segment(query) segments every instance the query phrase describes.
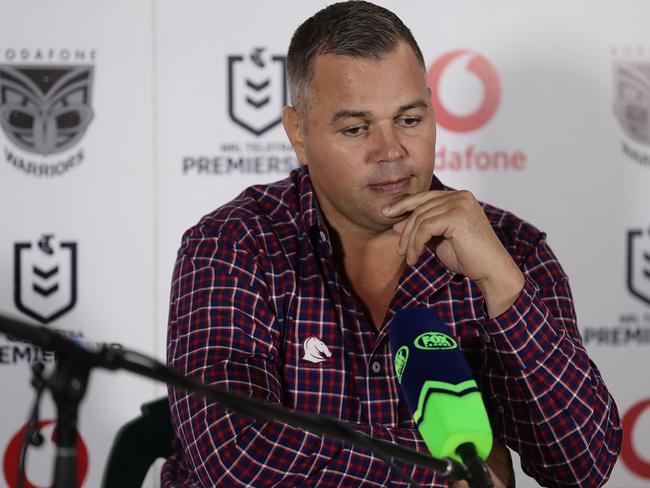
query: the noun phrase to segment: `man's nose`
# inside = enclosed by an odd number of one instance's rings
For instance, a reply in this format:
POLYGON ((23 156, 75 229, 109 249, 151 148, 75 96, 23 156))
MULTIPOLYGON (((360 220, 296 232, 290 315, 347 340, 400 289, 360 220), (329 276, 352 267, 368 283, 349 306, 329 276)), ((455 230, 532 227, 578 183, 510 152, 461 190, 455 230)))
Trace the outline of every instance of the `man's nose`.
POLYGON ((400 138, 397 128, 392 126, 379 128, 376 132, 376 153, 374 158, 377 162, 388 161, 398 161, 404 158, 406 151, 400 138))

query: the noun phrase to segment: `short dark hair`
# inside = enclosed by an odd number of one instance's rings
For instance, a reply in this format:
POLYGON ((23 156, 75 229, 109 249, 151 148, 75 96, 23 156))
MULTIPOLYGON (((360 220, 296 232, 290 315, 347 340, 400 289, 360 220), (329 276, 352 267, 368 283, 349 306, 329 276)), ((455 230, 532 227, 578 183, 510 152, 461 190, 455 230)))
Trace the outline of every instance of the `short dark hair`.
POLYGON ((407 43, 412 49, 422 67, 426 69, 422 53, 411 32, 393 12, 369 2, 358 0, 353 0, 333 4, 319 11, 300 25, 296 30, 291 40, 287 57, 287 67, 291 102, 301 116, 304 117, 308 108, 307 92, 311 89, 314 71, 314 63, 317 56, 324 54, 334 54, 359 58, 381 60, 383 56, 394 50, 400 41, 407 43))

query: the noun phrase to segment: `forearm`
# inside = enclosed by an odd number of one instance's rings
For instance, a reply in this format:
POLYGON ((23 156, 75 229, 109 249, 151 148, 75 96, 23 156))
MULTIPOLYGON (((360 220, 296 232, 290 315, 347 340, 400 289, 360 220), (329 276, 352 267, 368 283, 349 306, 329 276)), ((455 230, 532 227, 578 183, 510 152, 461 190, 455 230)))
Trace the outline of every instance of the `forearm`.
MULTIPOLYGON (((172 392, 172 415, 179 408, 190 404, 190 411, 180 413, 183 419, 173 418, 178 423, 180 439, 188 459, 192 464, 197 476, 205 486, 375 486, 400 485, 399 478, 384 462, 365 449, 351 446, 338 441, 275 422, 255 422, 227 412, 215 405, 206 406, 202 401, 189 397, 183 392, 172 392)), ((356 429, 374 437, 422 451, 427 449, 416 430, 401 428, 392 428, 375 424, 353 424, 356 429)), ((412 476, 423 486, 442 486, 442 482, 429 470, 398 463, 400 467, 412 476)))
POLYGON ((520 453, 523 463, 539 481, 557 486, 599 486, 607 479, 615 461, 620 444, 620 424, 616 407, 598 371, 589 359, 577 335, 573 308, 566 280, 556 282, 553 291, 546 290, 545 297, 529 280, 511 308, 503 314, 485 322, 484 326, 491 339, 487 348, 494 366, 488 373, 490 390, 503 414, 501 429, 507 443, 520 453))

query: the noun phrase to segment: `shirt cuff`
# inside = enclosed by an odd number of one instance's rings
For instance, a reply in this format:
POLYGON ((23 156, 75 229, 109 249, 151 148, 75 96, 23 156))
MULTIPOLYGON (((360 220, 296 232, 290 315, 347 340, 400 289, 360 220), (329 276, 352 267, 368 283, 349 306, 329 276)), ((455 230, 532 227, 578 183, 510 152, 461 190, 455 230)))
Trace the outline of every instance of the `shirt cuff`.
POLYGON ((486 347, 497 353, 505 369, 520 369, 531 370, 542 364, 547 357, 552 354, 564 335, 554 327, 552 318, 536 285, 530 281, 526 279, 523 289, 510 308, 501 314, 491 319, 486 316, 482 322, 482 326, 487 335, 486 340, 486 347))

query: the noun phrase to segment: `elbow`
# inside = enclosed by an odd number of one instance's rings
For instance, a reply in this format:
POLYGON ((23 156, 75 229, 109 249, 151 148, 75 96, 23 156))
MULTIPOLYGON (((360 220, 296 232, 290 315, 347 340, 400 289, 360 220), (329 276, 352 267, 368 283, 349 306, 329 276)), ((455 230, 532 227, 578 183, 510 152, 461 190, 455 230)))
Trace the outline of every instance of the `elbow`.
POLYGON ((578 462, 572 465, 572 480, 559 486, 590 488, 600 488, 607 482, 617 461, 620 452, 622 440, 622 430, 618 422, 610 425, 604 436, 594 440, 594 448, 590 449, 577 459, 578 462))
POLYGON ((581 486, 592 487, 601 487, 607 482, 616 463, 621 449, 623 432, 617 414, 616 416, 616 423, 612 424, 601 446, 600 451, 593 461, 591 468, 584 482, 581 486))
POLYGON ((576 431, 577 436, 568 436, 561 442, 549 447, 556 452, 573 453, 571 457, 556 457, 558 463, 552 462, 544 466, 540 466, 533 472, 525 471, 536 479, 540 485, 557 488, 599 488, 607 482, 617 461, 621 449, 622 439, 622 430, 616 408, 613 407, 604 422, 589 429, 587 425, 576 431), (582 445, 581 449, 575 449, 575 445, 582 445))

